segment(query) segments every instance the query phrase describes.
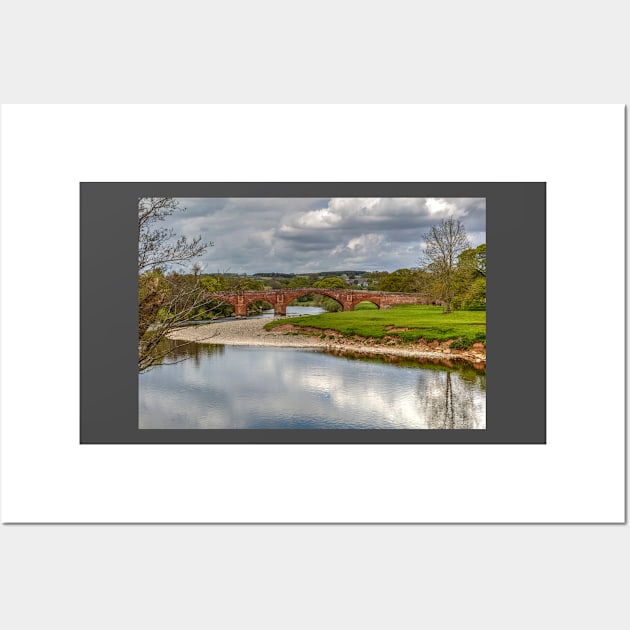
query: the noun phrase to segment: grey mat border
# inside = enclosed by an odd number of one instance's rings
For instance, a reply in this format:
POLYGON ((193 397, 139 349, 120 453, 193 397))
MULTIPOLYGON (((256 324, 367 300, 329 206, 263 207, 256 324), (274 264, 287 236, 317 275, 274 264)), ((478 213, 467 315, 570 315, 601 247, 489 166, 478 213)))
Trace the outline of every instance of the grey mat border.
POLYGON ((494 182, 378 183, 374 182, 244 183, 85 182, 80 185, 81 215, 81 328, 80 443, 197 443, 384 444, 453 443, 544 444, 546 440, 546 287, 545 276, 546 246, 546 184, 542 182, 494 182), (487 201, 487 241, 491 252, 488 285, 488 373, 487 430, 475 430, 139 430, 138 425, 138 400, 136 363, 137 329, 137 198, 147 196, 203 197, 428 197, 485 197, 487 201))

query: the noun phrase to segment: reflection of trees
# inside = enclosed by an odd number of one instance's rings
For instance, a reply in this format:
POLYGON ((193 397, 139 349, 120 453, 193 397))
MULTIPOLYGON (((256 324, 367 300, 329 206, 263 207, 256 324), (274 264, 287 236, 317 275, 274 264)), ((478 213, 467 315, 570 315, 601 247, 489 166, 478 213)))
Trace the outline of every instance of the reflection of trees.
POLYGON ((485 369, 472 365, 467 362, 450 359, 427 359, 421 360, 391 355, 370 355, 345 350, 329 349, 326 353, 352 360, 356 360, 375 363, 393 364, 405 368, 421 369, 417 387, 418 398, 428 429, 474 429, 483 423, 485 405, 480 404, 480 400, 485 396, 486 386, 486 376, 485 369))
POLYGON ((251 302, 247 305, 247 309, 248 315, 259 314, 266 310, 273 309, 273 304, 264 300, 259 300, 251 302))
POLYGON ((482 391, 486 391, 486 374, 485 369, 476 369, 471 366, 463 366, 458 372, 459 377, 463 380, 479 387, 482 391))
POLYGON ((186 359, 192 359, 197 367, 200 365, 201 358, 205 356, 209 357, 216 354, 223 354, 225 350, 224 345, 199 344, 199 343, 168 339, 164 339, 161 343, 160 351, 160 355, 164 355, 160 360, 158 365, 167 365, 181 362, 186 359))
POLYGON ((474 429, 481 419, 477 407, 475 394, 485 390, 485 374, 476 374, 466 371, 465 375, 450 370, 425 375, 419 379, 417 389, 420 404, 423 408, 427 429, 474 429))
POLYGON ((338 312, 343 310, 343 305, 333 298, 319 293, 315 293, 311 294, 306 294, 296 298, 287 304, 287 306, 304 306, 308 305, 317 306, 329 312, 338 312))

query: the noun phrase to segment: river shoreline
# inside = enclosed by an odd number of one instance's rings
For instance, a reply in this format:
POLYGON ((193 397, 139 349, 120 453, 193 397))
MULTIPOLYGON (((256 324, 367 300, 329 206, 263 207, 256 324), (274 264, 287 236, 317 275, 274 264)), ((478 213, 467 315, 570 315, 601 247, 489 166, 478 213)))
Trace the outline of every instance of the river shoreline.
POLYGON ((387 355, 417 359, 464 360, 480 368, 485 367, 486 359, 485 349, 479 347, 464 351, 451 350, 448 346, 448 342, 432 342, 428 344, 422 341, 410 344, 400 344, 395 338, 379 340, 345 337, 334 331, 309 330, 305 332, 298 327, 288 324, 276 327, 270 331, 265 331, 264 326, 270 320, 263 318, 257 319, 241 319, 181 327, 174 330, 169 334, 169 339, 209 344, 311 348, 318 348, 334 351, 348 351, 367 354, 387 355))

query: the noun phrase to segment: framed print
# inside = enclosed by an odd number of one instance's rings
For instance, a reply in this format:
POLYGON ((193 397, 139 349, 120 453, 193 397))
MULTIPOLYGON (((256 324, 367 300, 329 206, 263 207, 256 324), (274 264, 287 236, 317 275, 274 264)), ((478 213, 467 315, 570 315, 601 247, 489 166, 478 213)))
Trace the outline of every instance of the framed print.
POLYGON ((545 354, 545 256, 530 257, 530 250, 545 251, 545 183, 324 183, 160 183, 83 183, 81 199, 82 231, 82 442, 179 443, 545 443, 545 369, 537 358, 545 354), (428 229, 439 258, 449 245, 454 307, 447 303, 437 271, 441 258, 407 269, 422 258, 428 229), (490 349, 499 362, 486 390, 485 257, 486 233, 500 264, 490 265, 489 298, 490 349), (516 328, 531 352, 515 361, 510 341, 516 328), (101 290, 109 283, 117 286, 114 309, 103 311, 101 290), (101 263, 109 245, 108 232, 118 242, 118 257, 105 268, 101 263), (483 252, 483 271, 473 270, 463 264, 473 252, 483 252), (144 338, 139 369, 130 349, 137 348, 138 317, 144 338), (216 246, 204 249, 190 229, 202 229, 199 239, 215 234, 216 246), (511 307, 524 293, 539 306, 534 310, 511 307), (323 311, 322 303, 333 313, 302 319, 285 317, 323 311), (207 267, 238 272, 203 273, 207 267), (511 403, 516 397, 522 401, 516 410, 511 403), (484 294, 470 297, 482 285, 484 294), (170 268, 164 260, 177 259, 170 268))

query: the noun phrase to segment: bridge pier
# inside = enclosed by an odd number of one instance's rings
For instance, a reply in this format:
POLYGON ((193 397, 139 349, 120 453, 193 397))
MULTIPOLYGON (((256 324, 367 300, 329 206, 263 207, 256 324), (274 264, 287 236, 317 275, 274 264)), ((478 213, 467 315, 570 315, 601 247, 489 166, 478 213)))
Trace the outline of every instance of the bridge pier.
POLYGON ((276 299, 272 302, 274 307, 274 316, 282 315, 286 315, 287 304, 289 300, 285 300, 285 295, 283 291, 281 291, 276 293, 276 299))
POLYGON ((241 294, 237 296, 236 304, 234 304, 235 310, 234 315, 238 317, 247 317, 247 304, 244 299, 244 296, 241 294))

